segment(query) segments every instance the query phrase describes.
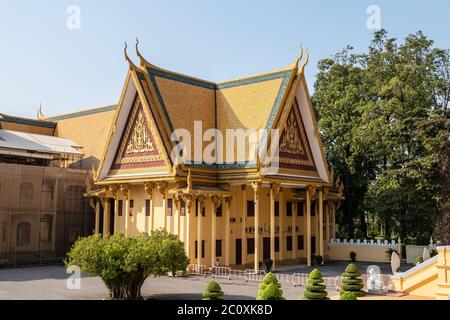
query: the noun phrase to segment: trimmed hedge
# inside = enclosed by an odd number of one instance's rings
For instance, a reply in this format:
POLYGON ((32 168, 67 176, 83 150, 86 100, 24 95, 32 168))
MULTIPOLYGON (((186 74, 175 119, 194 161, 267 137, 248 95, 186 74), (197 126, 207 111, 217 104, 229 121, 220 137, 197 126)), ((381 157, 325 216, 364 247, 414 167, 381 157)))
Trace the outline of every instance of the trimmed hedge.
POLYGON ((210 281, 205 289, 205 291, 203 294, 203 299, 201 300, 223 300, 223 296, 224 294, 220 286, 217 282, 213 281, 210 281))
POLYGON ((283 293, 283 292, 276 276, 276 275, 271 272, 267 274, 259 285, 258 295, 257 300, 284 300, 283 293))
POLYGON ((326 286, 324 285, 324 281, 320 272, 318 269, 314 269, 310 274, 308 278, 308 283, 305 289, 304 294, 304 300, 329 300, 327 291, 326 290, 326 286))
POLYGON ((363 282, 361 278, 361 274, 359 273, 358 268, 355 264, 351 263, 347 267, 342 275, 343 279, 341 285, 340 294, 341 296, 347 292, 351 292, 357 297, 361 297, 366 295, 366 292, 361 290, 364 286, 363 282))

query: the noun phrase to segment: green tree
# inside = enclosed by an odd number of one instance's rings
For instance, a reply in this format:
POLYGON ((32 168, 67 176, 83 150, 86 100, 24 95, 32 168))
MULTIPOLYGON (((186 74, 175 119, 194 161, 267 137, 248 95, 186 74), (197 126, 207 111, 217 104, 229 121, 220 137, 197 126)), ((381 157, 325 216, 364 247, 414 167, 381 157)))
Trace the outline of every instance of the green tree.
POLYGON ((305 289, 304 294, 304 300, 329 300, 328 296, 327 298, 328 293, 327 293, 325 284, 321 274, 319 270, 316 267, 310 274, 308 278, 308 282, 305 289))
POLYGON ((205 289, 205 291, 203 294, 203 299, 201 300, 223 300, 223 296, 224 294, 222 290, 220 285, 216 282, 215 281, 210 281, 205 289))
POLYGON ((352 263, 346 267, 345 271, 342 276, 342 280, 341 284, 340 293, 341 296, 349 292, 353 293, 357 297, 363 297, 366 293, 361 290, 364 286, 361 276, 356 265, 352 263))
POLYGON ((179 271, 185 271, 188 265, 188 259, 182 249, 184 244, 177 240, 178 244, 174 245, 174 236, 169 234, 165 231, 153 231, 150 236, 142 235, 135 237, 126 237, 122 234, 117 234, 104 238, 99 234, 79 239, 69 252, 65 261, 66 265, 76 265, 84 272, 98 276, 102 279, 109 291, 109 298, 114 299, 141 299, 141 289, 144 282, 150 275, 157 276, 166 275, 169 271, 175 274, 179 271), (174 261, 168 262, 167 256, 171 257, 174 261))
POLYGON ((348 237, 365 236, 367 229, 365 218, 369 215, 383 225, 385 238, 399 237, 420 242, 427 241, 434 232, 444 229, 450 224, 448 172, 449 162, 448 154, 450 83, 450 60, 448 51, 432 47, 434 43, 421 32, 407 36, 403 42, 388 37, 385 29, 375 33, 367 53, 355 54, 350 45, 332 58, 320 61, 313 99, 328 159, 344 183, 345 200, 338 219, 340 233, 346 233, 348 237))
POLYGON ((257 300, 284 300, 283 293, 283 292, 277 278, 275 274, 271 272, 267 274, 259 285, 258 295, 257 300))

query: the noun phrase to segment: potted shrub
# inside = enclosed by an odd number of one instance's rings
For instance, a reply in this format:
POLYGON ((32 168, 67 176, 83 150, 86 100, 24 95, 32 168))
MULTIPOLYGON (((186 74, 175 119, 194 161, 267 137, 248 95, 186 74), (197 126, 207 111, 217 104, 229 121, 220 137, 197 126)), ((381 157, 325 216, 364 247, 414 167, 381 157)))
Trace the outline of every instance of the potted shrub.
POLYGON ((351 251, 349 255, 350 259, 352 262, 356 262, 356 256, 357 256, 356 252, 352 251, 351 251))

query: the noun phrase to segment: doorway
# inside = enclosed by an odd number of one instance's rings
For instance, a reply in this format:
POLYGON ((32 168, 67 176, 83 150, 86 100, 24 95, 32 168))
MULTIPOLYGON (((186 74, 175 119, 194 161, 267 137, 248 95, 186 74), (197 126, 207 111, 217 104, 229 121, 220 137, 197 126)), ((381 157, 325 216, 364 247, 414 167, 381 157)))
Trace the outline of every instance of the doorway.
POLYGON ((263 240, 263 260, 265 260, 270 259, 270 250, 271 252, 270 243, 270 237, 264 237, 263 240))
POLYGON ((237 265, 241 265, 242 263, 242 239, 236 239, 236 247, 235 254, 236 252, 235 261, 236 261, 235 264, 237 265))

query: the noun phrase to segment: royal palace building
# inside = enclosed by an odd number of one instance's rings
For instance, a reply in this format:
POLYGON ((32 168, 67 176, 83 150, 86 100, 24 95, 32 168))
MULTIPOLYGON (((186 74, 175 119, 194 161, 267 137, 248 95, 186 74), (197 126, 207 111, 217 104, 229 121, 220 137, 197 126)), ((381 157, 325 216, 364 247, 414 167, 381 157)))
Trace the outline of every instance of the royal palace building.
POLYGON ((87 186, 85 195, 95 210, 95 231, 106 236, 115 233, 123 233, 130 236, 162 228, 178 236, 184 242, 187 254, 192 264, 202 265, 249 266, 259 269, 266 258, 277 262, 305 262, 311 266, 313 254, 327 258, 327 245, 335 236, 335 212, 342 199, 342 187, 328 167, 304 75, 308 57, 303 62, 301 56, 287 68, 259 75, 217 83, 166 70, 149 63, 140 53, 136 44, 136 52, 141 62, 136 66, 124 51, 129 68, 118 105, 44 118, 57 123, 58 133, 71 139, 84 148, 83 168, 95 167, 93 179, 87 186), (246 133, 252 130, 262 133, 256 140, 246 133), (205 154, 212 155, 213 161, 204 159, 205 154))

